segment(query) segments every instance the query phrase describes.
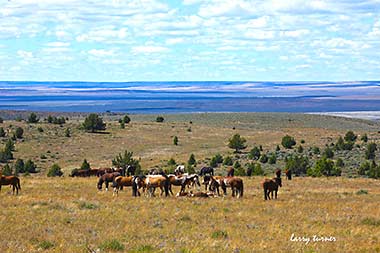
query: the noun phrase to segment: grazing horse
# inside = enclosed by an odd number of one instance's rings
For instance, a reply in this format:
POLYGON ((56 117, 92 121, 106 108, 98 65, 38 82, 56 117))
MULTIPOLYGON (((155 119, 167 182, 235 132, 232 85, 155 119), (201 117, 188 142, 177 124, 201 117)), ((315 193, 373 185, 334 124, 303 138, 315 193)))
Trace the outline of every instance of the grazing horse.
POLYGON ((287 179, 290 180, 292 179, 292 174, 291 170, 287 169, 286 171, 285 169, 285 174, 287 179))
POLYGON ((275 197, 277 200, 277 194, 279 187, 282 187, 282 182, 281 178, 277 177, 276 177, 272 179, 265 179, 262 183, 263 188, 264 192, 264 198, 265 200, 270 199, 270 193, 272 198, 273 200, 273 192, 275 192, 275 197))
POLYGON ((235 168, 231 167, 228 172, 227 175, 227 177, 233 177, 234 175, 234 169, 235 168))
POLYGON ((151 197, 155 196, 154 193, 155 190, 158 186, 161 190, 161 197, 165 191, 165 197, 169 196, 169 190, 170 182, 168 176, 164 175, 148 175, 143 178, 143 185, 145 189, 146 187, 149 196, 151 197))
POLYGON ((82 170, 74 169, 70 175, 70 177, 89 177, 90 175, 90 171, 88 170, 82 170))
POLYGON ((20 181, 20 179, 18 177, 14 176, 2 176, 0 173, 0 192, 1 190, 1 186, 4 185, 11 185, 13 188, 13 195, 16 189, 16 195, 18 195, 18 191, 21 190, 20 181))
MULTIPOLYGON (((226 186, 223 179, 225 178, 221 176, 212 176, 206 177, 205 175, 204 180, 204 184, 206 184, 208 184, 209 188, 209 190, 215 193, 217 192, 217 195, 220 196, 219 186, 220 187, 221 187, 225 196, 227 194, 226 190, 226 186)), ((207 185, 206 185, 206 189, 207 189, 207 185)))
POLYGON ((118 172, 114 172, 110 173, 106 173, 99 177, 99 178, 97 186, 98 190, 101 190, 102 188, 103 183, 105 183, 106 189, 107 192, 108 190, 108 186, 110 182, 113 182, 116 177, 120 176, 120 173, 118 172))
POLYGON ((118 195, 119 190, 123 190, 123 187, 126 186, 132 186, 133 182, 133 176, 129 176, 125 177, 123 176, 119 176, 114 178, 112 186, 114 189, 114 194, 118 195))
POLYGON ((200 171, 199 176, 206 176, 204 175, 208 174, 212 176, 214 176, 214 168, 210 167, 202 167, 202 169, 200 171))
POLYGON ((177 175, 177 176, 185 173, 185 165, 178 165, 174 171, 174 174, 177 175))

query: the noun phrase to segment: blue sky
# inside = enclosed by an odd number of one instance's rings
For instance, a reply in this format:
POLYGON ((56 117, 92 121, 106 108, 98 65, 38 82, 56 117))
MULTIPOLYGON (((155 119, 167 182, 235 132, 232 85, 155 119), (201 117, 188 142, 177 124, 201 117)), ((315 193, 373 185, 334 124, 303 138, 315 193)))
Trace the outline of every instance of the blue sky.
POLYGON ((332 81, 355 80, 380 80, 380 0, 353 1, 349 0, 268 0, 264 1, 224 0, 181 0, 175 1, 141 0, 137 1, 109 0, 0 0, 0 80, 79 81, 142 81, 257 80, 263 81, 270 80, 327 80, 332 81))

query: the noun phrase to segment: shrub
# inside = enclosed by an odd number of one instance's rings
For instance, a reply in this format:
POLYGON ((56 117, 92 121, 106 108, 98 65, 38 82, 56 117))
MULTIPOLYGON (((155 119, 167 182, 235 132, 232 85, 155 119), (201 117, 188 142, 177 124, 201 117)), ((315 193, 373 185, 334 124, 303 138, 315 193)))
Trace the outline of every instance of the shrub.
POLYGON ((353 131, 348 131, 345 135, 344 139, 346 140, 344 141, 351 142, 355 142, 357 138, 357 137, 354 133, 353 131))
POLYGON ((192 165, 196 164, 195 155, 193 154, 191 154, 188 161, 188 165, 192 165))
POLYGON ((358 174, 361 175, 367 175, 368 171, 369 171, 371 166, 369 162, 367 161, 365 161, 365 162, 361 164, 358 170, 358 174))
POLYGON ((38 127, 37 130, 37 131, 41 133, 44 132, 43 128, 42 127, 38 127))
POLYGON ((17 127, 15 133, 15 137, 19 139, 22 139, 23 137, 24 131, 21 127, 17 127))
POLYGON ((27 122, 30 123, 38 123, 39 119, 35 113, 31 113, 28 118, 27 122))
POLYGON ((362 141, 366 143, 367 141, 368 143, 368 138, 367 134, 364 134, 361 138, 362 141))
POLYGON ((43 241, 41 241, 38 245, 38 247, 44 250, 50 249, 55 247, 55 244, 49 241, 45 240, 43 241))
POLYGON ((214 239, 225 239, 229 236, 228 235, 226 231, 218 230, 216 231, 214 231, 211 236, 214 239))
POLYGON ((326 147, 323 153, 323 157, 324 155, 325 157, 330 159, 334 157, 334 153, 332 149, 328 147, 326 147))
POLYGON ((15 151, 13 150, 15 150, 15 146, 14 142, 10 139, 9 138, 5 144, 5 150, 15 151))
POLYGON ((288 149, 291 149, 295 144, 296 146, 296 142, 294 138, 288 135, 285 135, 282 139, 282 143, 281 141, 282 146, 288 149))
POLYGON ((297 152, 299 153, 303 153, 304 149, 302 145, 300 145, 299 147, 298 145, 297 152))
POLYGON ((239 151, 245 149, 246 147, 245 142, 246 144, 246 139, 242 137, 238 134, 236 134, 231 138, 229 140, 228 147, 232 149, 235 149, 235 153, 239 153, 239 151))
POLYGON ((241 165, 239 161, 235 161, 234 165, 233 166, 235 170, 241 168, 241 165))
POLYGON ((367 195, 368 194, 368 190, 361 189, 357 191, 356 194, 359 195, 367 195))
POLYGON ((175 136, 174 135, 173 142, 174 145, 178 145, 178 138, 179 137, 175 136))
POLYGON ((125 250, 125 246, 118 241, 119 240, 113 239, 112 240, 108 240, 102 243, 99 247, 101 250, 106 251, 123 251, 125 250))
POLYGON ((326 158, 326 157, 322 157, 324 158, 318 160, 314 168, 311 168, 307 170, 307 174, 310 176, 317 177, 319 177, 323 175, 328 176, 340 176, 341 174, 341 170, 338 168, 334 166, 334 162, 331 160, 326 158))
POLYGON ((120 127, 121 129, 125 129, 125 123, 124 122, 120 122, 120 127))
POLYGON ((170 158, 168 162, 169 167, 170 166, 172 166, 176 165, 176 161, 172 158, 170 158))
POLYGON ((260 158, 260 162, 263 163, 267 163, 268 162, 268 158, 266 154, 263 154, 260 158))
POLYGON ((26 161, 24 166, 25 172, 32 173, 36 173, 37 171, 37 167, 33 161, 29 159, 29 160, 26 161))
POLYGON ((233 165, 233 162, 232 157, 228 156, 224 158, 223 165, 229 166, 233 165))
MULTIPOLYGON (((251 170, 252 174, 252 175, 257 176, 264 175, 264 172, 261 166, 261 164, 250 163, 249 165, 248 163, 248 170, 251 170)), ((248 172, 247 174, 249 174, 248 172)))
POLYGON ((90 165, 86 159, 85 158, 80 168, 82 170, 90 170, 91 169, 90 165))
POLYGON ((305 140, 303 139, 301 139, 300 143, 303 144, 305 143, 305 140))
POLYGON ((21 159, 17 159, 14 166, 15 168, 15 173, 24 173, 25 171, 25 165, 23 160, 21 159))
POLYGON ((66 128, 65 131, 65 137, 71 137, 71 133, 70 128, 66 128))
POLYGON ((8 165, 10 164, 6 164, 3 168, 2 171, 2 175, 4 176, 8 176, 12 175, 12 168, 8 165))
POLYGON ((271 164, 276 164, 277 160, 277 157, 275 153, 272 153, 269 158, 268 163, 271 164))
POLYGON ((344 163, 342 159, 340 158, 338 158, 336 162, 336 166, 340 168, 344 167, 344 163))
POLYGON ((84 122, 83 124, 83 128, 87 131, 89 131, 93 133, 97 131, 104 130, 106 129, 106 125, 103 121, 103 120, 99 115, 95 114, 92 113, 86 117, 84 122))
POLYGON ((112 160, 112 165, 116 167, 125 169, 129 166, 127 165, 134 166, 136 169, 135 173, 136 175, 140 174, 141 170, 141 166, 140 165, 139 160, 133 158, 133 152, 130 152, 126 150, 125 149, 124 154, 120 153, 112 160))
POLYGON ((0 119, 0 124, 4 122, 3 118, 1 116, 0 119))
POLYGON ((365 152, 365 159, 369 160, 370 159, 375 159, 375 151, 377 151, 377 147, 376 143, 369 143, 367 146, 367 148, 365 152))
POLYGON ((127 115, 125 115, 122 120, 124 120, 122 121, 126 124, 130 123, 131 120, 129 116, 127 115))
POLYGON ((305 156, 298 156, 297 155, 293 156, 287 157, 285 163, 286 161, 285 169, 291 170, 295 175, 302 175, 306 174, 307 170, 309 167, 309 161, 307 157, 305 156))
POLYGON ((378 166, 374 165, 376 166, 371 166, 370 170, 368 171, 368 175, 370 178, 379 179, 380 177, 380 166, 378 166))
POLYGON ((210 166, 215 168, 216 166, 217 168, 218 164, 223 163, 223 157, 219 154, 217 154, 213 157, 212 158, 210 162, 210 166))
POLYGON ((255 146, 255 147, 251 149, 248 155, 249 159, 259 160, 257 159, 259 159, 261 155, 260 150, 259 148, 255 146))
POLYGON ((279 145, 276 146, 276 151, 280 151, 281 150, 279 145))
POLYGON ((320 154, 320 148, 316 146, 314 146, 312 151, 314 152, 312 153, 317 155, 320 154))
POLYGON ((164 118, 162 116, 158 116, 156 119, 156 122, 160 123, 164 122, 164 118))
POLYGON ((190 165, 189 163, 186 168, 186 172, 190 174, 194 174, 195 173, 195 169, 194 166, 190 165))
POLYGON ((0 127, 0 137, 5 137, 6 135, 5 131, 4 131, 3 127, 0 127))
POLYGON ((58 164, 53 164, 51 168, 49 170, 47 176, 50 177, 54 177, 58 176, 59 177, 63 175, 63 171, 62 173, 61 168, 58 164))

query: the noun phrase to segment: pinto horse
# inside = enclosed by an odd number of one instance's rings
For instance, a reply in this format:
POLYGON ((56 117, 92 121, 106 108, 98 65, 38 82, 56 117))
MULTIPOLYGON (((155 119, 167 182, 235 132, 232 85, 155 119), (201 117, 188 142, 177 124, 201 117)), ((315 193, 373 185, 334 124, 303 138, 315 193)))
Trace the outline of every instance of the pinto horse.
POLYGON ((103 183, 105 183, 106 189, 107 192, 108 190, 109 183, 113 182, 116 177, 120 176, 120 173, 118 172, 113 172, 111 173, 106 173, 99 177, 98 183, 97 186, 98 190, 101 190, 102 188, 103 183))
POLYGON ((18 191, 21 190, 20 181, 20 179, 18 177, 14 176, 2 176, 0 173, 0 192, 1 190, 1 186, 4 185, 11 185, 13 188, 13 195, 16 189, 16 195, 18 195, 18 191))
POLYGON ((132 186, 133 182, 133 176, 129 176, 125 177, 123 176, 119 176, 114 178, 112 186, 113 188, 114 194, 118 195, 119 190, 123 190, 123 188, 124 186, 129 187, 127 186, 132 186))
POLYGON ((174 171, 174 174, 177 175, 177 176, 185 173, 185 165, 178 165, 174 171))
POLYGON ((166 197, 169 196, 169 191, 170 181, 167 175, 148 175, 143 178, 143 188, 146 188, 149 196, 152 197, 156 196, 154 194, 155 189, 159 187, 161 190, 161 196, 162 196, 164 192, 166 197))
POLYGON ((273 200, 273 192, 275 192, 275 197, 277 200, 277 194, 279 187, 282 187, 282 181, 280 177, 276 177, 272 179, 265 179, 262 183, 263 188, 264 192, 264 198, 265 200, 269 199, 270 201, 270 193, 273 200))
POLYGON ((219 186, 220 187, 221 187, 225 196, 227 194, 226 190, 226 186, 223 180, 225 178, 221 176, 205 176, 204 179, 204 183, 207 191, 207 184, 208 186, 210 191, 217 193, 218 196, 220 196, 219 186))
POLYGON ((206 176, 204 175, 208 174, 212 176, 214 176, 214 168, 210 167, 202 167, 202 169, 200 171, 199 176, 206 176))
POLYGON ((200 187, 200 185, 199 178, 197 174, 193 174, 189 175, 188 174, 184 174, 180 176, 179 176, 171 174, 168 176, 170 183, 169 188, 169 192, 173 195, 174 195, 171 188, 171 185, 180 186, 181 186, 181 188, 180 193, 185 192, 186 185, 187 186, 192 186, 196 185, 196 186, 200 187))

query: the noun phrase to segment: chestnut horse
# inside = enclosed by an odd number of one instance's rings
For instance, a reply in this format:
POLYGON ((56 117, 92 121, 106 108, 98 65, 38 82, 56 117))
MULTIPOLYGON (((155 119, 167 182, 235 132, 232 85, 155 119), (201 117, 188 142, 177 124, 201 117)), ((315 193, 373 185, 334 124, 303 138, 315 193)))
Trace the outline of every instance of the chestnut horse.
POLYGON ((89 177, 90 175, 90 171, 88 170, 82 170, 74 169, 70 175, 70 177, 89 177))
POLYGON ((243 197, 244 187, 243 181, 241 178, 235 177, 227 177, 223 179, 223 183, 225 186, 226 187, 230 187, 232 192, 232 197, 240 198, 243 197))
POLYGON ((143 188, 146 188, 149 196, 152 197, 156 196, 154 194, 155 189, 159 187, 161 190, 161 197, 165 191, 165 197, 169 196, 169 191, 170 181, 167 175, 148 175, 143 178, 143 188))
POLYGON ((111 173, 106 173, 99 177, 98 183, 97 186, 98 190, 101 190, 102 188, 103 183, 105 183, 106 187, 106 191, 108 191, 108 186, 110 182, 113 182, 114 178, 115 178, 121 175, 120 174, 119 172, 115 172, 111 173))
POLYGON ((270 193, 273 200, 273 192, 275 192, 275 197, 277 200, 277 194, 279 187, 282 187, 282 181, 280 177, 276 177, 272 179, 265 179, 262 183, 263 188, 264 192, 264 198, 265 200, 270 199, 270 193))
POLYGON ((1 190, 1 186, 4 185, 11 185, 13 188, 13 195, 16 189, 16 195, 18 195, 18 191, 21 190, 20 181, 20 179, 18 177, 14 176, 2 176, 0 173, 0 192, 1 190))
POLYGON ((119 176, 114 178, 112 187, 113 187, 114 194, 118 195, 119 190, 123 190, 123 188, 124 186, 129 187, 127 186, 132 186, 133 180, 133 176, 129 176, 125 177, 123 176, 119 176))

